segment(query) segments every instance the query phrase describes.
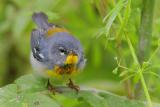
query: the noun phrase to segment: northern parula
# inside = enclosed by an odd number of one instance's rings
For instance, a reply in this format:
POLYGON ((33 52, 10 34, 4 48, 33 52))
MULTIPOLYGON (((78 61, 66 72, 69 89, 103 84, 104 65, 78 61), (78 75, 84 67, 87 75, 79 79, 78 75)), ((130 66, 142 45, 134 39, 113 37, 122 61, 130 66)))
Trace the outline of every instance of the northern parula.
POLYGON ((61 79, 65 78, 67 76, 70 81, 70 83, 68 85, 72 88, 73 88, 73 84, 70 77, 72 74, 77 72, 83 68, 85 64, 86 60, 85 60, 82 46, 79 40, 74 37, 69 31, 64 28, 48 22, 48 18, 46 14, 42 12, 36 12, 38 13, 33 13, 32 18, 38 27, 38 28, 32 30, 31 35, 31 56, 30 54, 31 63, 34 69, 36 74, 42 77, 49 78, 58 78, 55 76, 60 76, 61 79))

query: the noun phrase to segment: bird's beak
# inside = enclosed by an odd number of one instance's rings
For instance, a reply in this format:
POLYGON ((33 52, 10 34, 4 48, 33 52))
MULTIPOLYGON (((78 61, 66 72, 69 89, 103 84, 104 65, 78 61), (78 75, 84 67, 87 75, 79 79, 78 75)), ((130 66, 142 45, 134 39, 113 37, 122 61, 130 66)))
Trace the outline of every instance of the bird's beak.
POLYGON ((78 62, 78 56, 76 54, 72 53, 68 55, 66 59, 65 64, 77 64, 78 62))

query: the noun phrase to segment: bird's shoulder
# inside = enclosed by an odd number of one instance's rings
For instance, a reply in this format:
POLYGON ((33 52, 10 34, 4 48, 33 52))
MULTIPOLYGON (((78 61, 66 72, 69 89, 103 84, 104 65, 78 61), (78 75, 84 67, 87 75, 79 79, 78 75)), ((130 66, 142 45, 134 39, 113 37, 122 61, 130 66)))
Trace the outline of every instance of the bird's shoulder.
POLYGON ((56 27, 58 26, 53 26, 51 27, 47 30, 46 35, 48 37, 54 36, 55 33, 65 32, 68 33, 70 32, 66 29, 62 27, 58 27, 60 26, 56 27))

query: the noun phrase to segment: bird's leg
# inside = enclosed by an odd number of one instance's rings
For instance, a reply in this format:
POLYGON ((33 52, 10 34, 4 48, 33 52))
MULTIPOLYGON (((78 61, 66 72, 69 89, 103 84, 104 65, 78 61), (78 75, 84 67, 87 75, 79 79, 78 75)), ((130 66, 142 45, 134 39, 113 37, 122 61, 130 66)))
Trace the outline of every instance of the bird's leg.
POLYGON ((50 82, 48 78, 47 85, 48 90, 54 94, 55 94, 56 90, 55 92, 55 88, 50 84, 50 82))
POLYGON ((67 85, 69 88, 73 89, 77 92, 79 92, 80 88, 77 84, 76 86, 71 79, 69 79, 69 83, 67 85))
POLYGON ((54 94, 57 92, 60 93, 62 92, 60 91, 57 89, 55 88, 57 87, 52 86, 50 83, 49 79, 48 78, 47 85, 48 90, 54 94))

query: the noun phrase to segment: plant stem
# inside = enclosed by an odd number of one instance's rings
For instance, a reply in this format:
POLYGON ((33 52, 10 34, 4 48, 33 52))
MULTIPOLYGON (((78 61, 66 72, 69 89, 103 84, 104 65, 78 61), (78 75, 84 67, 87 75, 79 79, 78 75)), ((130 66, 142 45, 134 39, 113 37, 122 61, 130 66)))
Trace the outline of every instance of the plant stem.
POLYGON ((146 98, 148 102, 148 107, 153 107, 152 104, 152 102, 147 88, 144 78, 142 73, 143 71, 143 69, 140 69, 139 72, 140 78, 143 88, 146 98))
POLYGON ((139 63, 138 58, 137 58, 132 44, 128 36, 125 34, 125 36, 127 40, 129 47, 130 50, 134 61, 136 64, 137 66, 138 64, 138 73, 140 77, 140 79, 144 92, 145 95, 148 103, 149 107, 153 107, 152 104, 152 103, 148 90, 147 85, 146 85, 144 77, 142 72, 144 71, 143 65, 142 68, 139 63))
MULTIPOLYGON (((143 3, 142 11, 141 22, 139 33, 139 38, 138 59, 141 66, 142 66, 143 62, 148 60, 150 53, 151 42, 150 44, 152 33, 152 21, 153 17, 154 1, 156 0, 143 0, 142 4, 143 3)), ((136 87, 135 90, 135 97, 138 98, 139 98, 140 93, 141 91, 141 87, 142 89, 140 82, 136 84, 137 89, 136 87)))
POLYGON ((134 61, 136 64, 137 65, 139 65, 139 62, 134 50, 134 49, 130 40, 128 36, 125 34, 125 36, 127 40, 129 47, 130 50, 134 61))

